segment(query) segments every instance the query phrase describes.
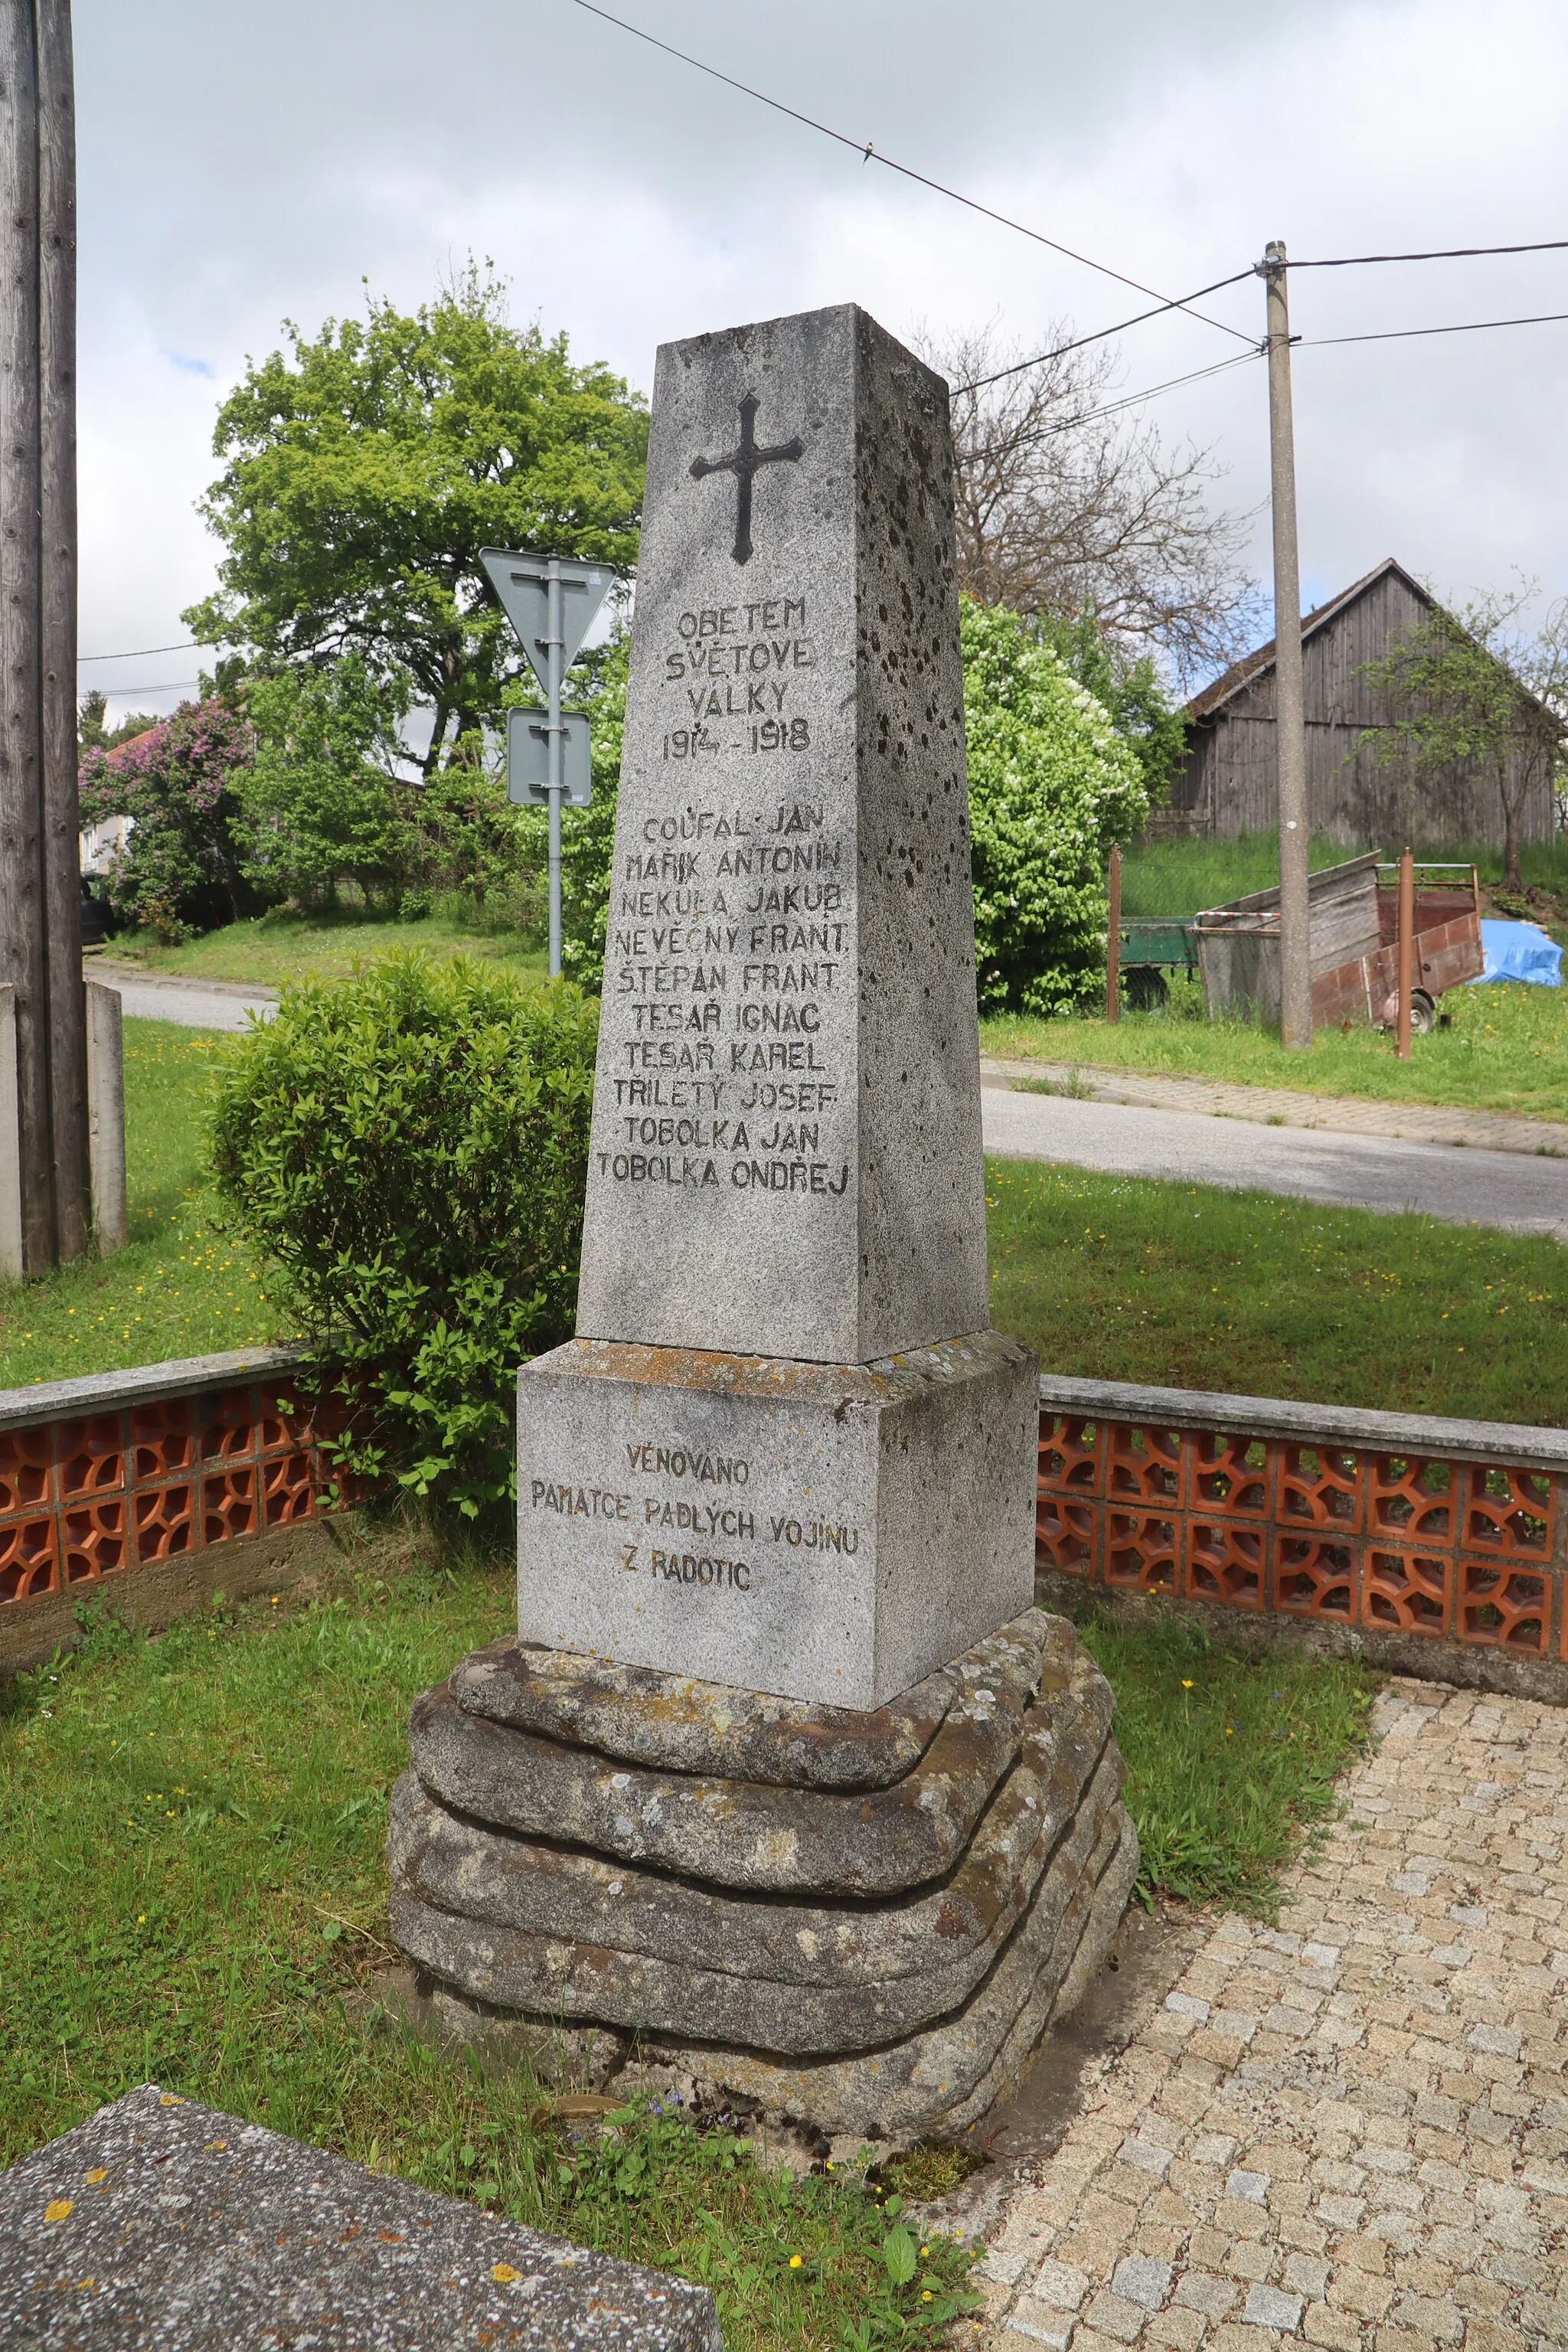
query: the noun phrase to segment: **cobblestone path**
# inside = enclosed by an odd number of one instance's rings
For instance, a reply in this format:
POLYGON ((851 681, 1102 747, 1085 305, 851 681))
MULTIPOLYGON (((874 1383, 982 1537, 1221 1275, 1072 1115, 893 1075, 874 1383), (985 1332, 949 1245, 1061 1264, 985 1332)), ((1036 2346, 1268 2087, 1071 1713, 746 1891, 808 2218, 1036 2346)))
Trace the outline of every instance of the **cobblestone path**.
POLYGON ((1279 1930, 1224 1916, 1151 2024, 1117 2060, 1057 2151, 1014 2196, 992 2241, 984 2276, 993 2352, 1109 2352, 1131 2345, 1258 2352, 1300 2340, 1342 2352, 1529 2352, 1568 2345, 1568 1710, 1399 1680, 1379 1699, 1380 1748, 1346 1777, 1349 1814, 1289 1874, 1279 1930))

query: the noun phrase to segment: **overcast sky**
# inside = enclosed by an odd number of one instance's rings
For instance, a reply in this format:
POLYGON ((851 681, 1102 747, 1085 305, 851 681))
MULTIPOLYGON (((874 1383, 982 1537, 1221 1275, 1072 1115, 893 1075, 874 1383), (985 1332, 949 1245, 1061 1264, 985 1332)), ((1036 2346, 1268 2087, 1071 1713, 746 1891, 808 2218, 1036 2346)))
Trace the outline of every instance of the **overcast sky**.
MULTIPOLYGON (((1124 287, 877 168, 559 0, 76 0, 81 255, 81 649, 91 656, 180 639, 179 609, 211 587, 216 550, 193 505, 215 470, 209 444, 217 400, 289 316, 308 330, 363 305, 364 285, 412 307, 471 251, 510 278, 513 317, 567 331, 577 356, 606 360, 646 391, 660 340, 851 299, 900 335, 982 326, 1032 342, 1056 320, 1089 332, 1142 307, 1124 287)), ((1568 236, 1564 181, 1568 11, 1548 0, 795 0, 794 5, 621 0, 616 13, 1082 253, 1172 296, 1246 268, 1278 236, 1296 258, 1568 236)), ((1291 283, 1304 601, 1317 603, 1390 553, 1453 598, 1527 573, 1568 593, 1568 324, 1313 350, 1312 338, 1568 310, 1568 254, 1302 274, 1291 283)), ((1217 495, 1255 515, 1253 569, 1268 581, 1267 421, 1261 365, 1170 393, 1145 411, 1171 437, 1213 441, 1229 474, 1217 495)), ((1242 349, 1217 327, 1181 316, 1131 331, 1121 344, 1121 383, 1131 392, 1242 349)), ((84 665, 121 708, 170 709, 195 671, 195 656, 84 665)), ((1262 331, 1262 287, 1250 279, 1202 307, 1250 335, 1262 331)))

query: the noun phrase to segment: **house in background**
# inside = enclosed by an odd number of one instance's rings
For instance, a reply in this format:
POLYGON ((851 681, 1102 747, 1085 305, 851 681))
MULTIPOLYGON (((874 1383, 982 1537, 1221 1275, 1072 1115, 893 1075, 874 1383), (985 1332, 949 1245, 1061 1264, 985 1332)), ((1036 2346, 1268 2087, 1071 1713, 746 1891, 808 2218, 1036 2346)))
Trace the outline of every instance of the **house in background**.
MULTIPOLYGON (((1407 843, 1425 849, 1468 845, 1502 846, 1503 810, 1496 779, 1478 762, 1462 762, 1418 775, 1411 750, 1396 762, 1380 766, 1363 732, 1395 725, 1393 699, 1361 676, 1362 665, 1380 659, 1438 607, 1429 593, 1392 558, 1302 620, 1303 682, 1310 830, 1352 847, 1394 850, 1407 843)), ((1278 824, 1274 644, 1272 640, 1236 664, 1187 704, 1188 746, 1167 807, 1156 823, 1160 831, 1222 835, 1274 829, 1278 824)), ((1550 843, 1557 828, 1551 779, 1543 775, 1529 793, 1521 834, 1524 844, 1550 843)))

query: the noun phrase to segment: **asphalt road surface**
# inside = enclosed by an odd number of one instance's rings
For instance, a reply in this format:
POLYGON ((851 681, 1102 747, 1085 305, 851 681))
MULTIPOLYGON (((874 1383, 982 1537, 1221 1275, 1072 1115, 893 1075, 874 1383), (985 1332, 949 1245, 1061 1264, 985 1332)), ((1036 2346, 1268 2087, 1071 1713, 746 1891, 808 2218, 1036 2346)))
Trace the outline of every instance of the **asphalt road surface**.
POLYGON ((1568 1162, 1553 1158, 1298 1129, 1275 1129, 1247 1121, 987 1087, 982 1089, 985 1148, 997 1155, 1056 1161, 1114 1173, 1269 1192, 1328 1204, 1422 1213, 1450 1223, 1476 1223, 1568 1242, 1568 1162))
MULTIPOLYGON (((984 1143, 996 1155, 1055 1161, 1114 1173, 1268 1192, 1331 1205, 1420 1212, 1454 1223, 1476 1223, 1568 1242, 1568 1161, 1530 1155, 1262 1125, 1256 1122, 1025 1092, 987 1085, 983 1090, 984 1143)), ((104 971, 103 980, 120 990, 125 1014, 226 1031, 241 1031, 250 1012, 266 1020, 276 1008, 272 992, 233 983, 197 983, 104 971)))
POLYGON ((90 961, 86 967, 86 976, 113 987, 121 994, 123 1015, 133 1018, 160 1019, 195 1027, 237 1032, 246 1028, 247 1014, 254 1011, 260 1019, 270 1018, 276 1008, 276 997, 267 990, 233 983, 198 983, 145 976, 128 978, 115 971, 95 971, 90 961))

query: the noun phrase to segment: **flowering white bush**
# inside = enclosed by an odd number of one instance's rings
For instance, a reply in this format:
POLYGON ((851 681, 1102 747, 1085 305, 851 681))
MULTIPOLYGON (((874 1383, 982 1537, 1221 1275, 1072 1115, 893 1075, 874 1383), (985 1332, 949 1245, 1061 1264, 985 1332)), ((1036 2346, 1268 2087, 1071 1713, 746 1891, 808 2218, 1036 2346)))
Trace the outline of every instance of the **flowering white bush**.
POLYGON ((963 598, 961 614, 980 1011, 1050 1014, 1070 1011, 1104 983, 1108 919, 1105 874, 1110 847, 1142 830, 1150 806, 1140 764, 1101 704, 1079 684, 1022 616, 963 598))

